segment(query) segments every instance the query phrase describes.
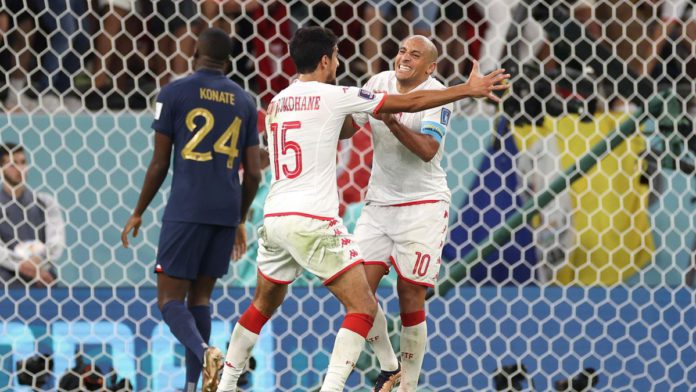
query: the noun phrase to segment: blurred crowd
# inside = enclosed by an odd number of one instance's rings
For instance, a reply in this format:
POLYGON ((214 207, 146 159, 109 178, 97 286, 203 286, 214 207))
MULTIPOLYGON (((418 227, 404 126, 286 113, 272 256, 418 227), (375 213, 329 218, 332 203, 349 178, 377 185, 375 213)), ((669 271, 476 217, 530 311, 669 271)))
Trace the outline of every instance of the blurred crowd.
MULTIPOLYGON (((238 38, 230 75, 261 99, 262 104, 288 83, 295 71, 287 53, 287 43, 295 28, 307 24, 327 25, 343 38, 340 51, 344 59, 341 84, 361 84, 371 75, 388 68, 401 39, 411 34, 431 36, 443 55, 438 66, 438 77, 449 85, 465 80, 471 59, 479 58, 484 71, 492 69, 509 55, 524 63, 534 60, 543 68, 554 69, 564 66, 565 55, 556 52, 557 40, 566 39, 575 44, 563 18, 568 17, 582 29, 582 38, 608 50, 614 59, 600 59, 607 65, 613 61, 634 77, 650 77, 659 82, 669 81, 685 75, 696 76, 696 23, 691 0, 571 0, 561 1, 539 0, 406 0, 319 1, 309 2, 209 0, 5 0, 0 5, 0 100, 4 111, 58 110, 146 109, 158 88, 191 71, 195 37, 204 25, 216 25, 238 38), (568 11, 567 15, 550 15, 546 20, 534 9, 553 9, 562 4, 568 11)), ((630 95, 613 97, 613 104, 621 106, 631 99, 630 95)))

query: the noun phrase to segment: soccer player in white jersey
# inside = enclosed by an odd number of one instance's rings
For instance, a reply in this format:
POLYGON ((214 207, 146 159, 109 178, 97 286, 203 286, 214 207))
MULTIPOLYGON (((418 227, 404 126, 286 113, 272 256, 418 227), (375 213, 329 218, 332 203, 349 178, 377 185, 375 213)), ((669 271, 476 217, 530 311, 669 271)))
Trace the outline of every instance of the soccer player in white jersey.
MULTIPOLYGON (((440 259, 447 231, 450 196, 445 173, 440 164, 443 155, 444 141, 453 107, 449 104, 415 113, 383 114, 372 116, 361 114, 352 115, 357 125, 371 124, 374 148, 372 170, 366 197, 366 205, 356 225, 355 238, 362 252, 367 277, 373 292, 392 264, 398 275, 397 285, 402 323, 400 339, 401 359, 399 363, 389 340, 384 313, 378 308, 373 327, 367 338, 379 360, 381 369, 373 391, 390 391, 400 381, 399 391, 416 391, 426 345, 425 299, 427 287, 434 287, 440 266, 440 259)), ((396 58, 394 71, 386 71, 373 76, 363 88, 393 94, 401 94, 428 89, 444 89, 443 85, 430 75, 436 70, 438 53, 433 43, 424 36, 412 36, 402 42, 396 58)))
POLYGON ((335 86, 338 63, 337 38, 330 30, 318 27, 300 28, 290 42, 290 53, 299 73, 298 79, 274 98, 267 111, 266 124, 271 161, 272 181, 264 209, 264 224, 259 231, 258 270, 257 285, 252 303, 242 315, 233 330, 218 391, 236 391, 237 380, 243 371, 261 329, 284 299, 288 286, 304 268, 317 276, 346 308, 346 316, 336 337, 326 376, 321 391, 342 391, 346 380, 364 346, 365 337, 372 327, 377 305, 362 267, 363 259, 355 243, 338 216, 338 199, 336 169, 337 144, 343 129, 348 134, 353 132, 349 115, 353 113, 387 113, 416 112, 443 105, 465 97, 494 97, 493 91, 507 88, 501 83, 510 77, 500 69, 485 76, 475 73, 466 84, 443 90, 423 90, 403 95, 377 94, 360 88, 335 86))

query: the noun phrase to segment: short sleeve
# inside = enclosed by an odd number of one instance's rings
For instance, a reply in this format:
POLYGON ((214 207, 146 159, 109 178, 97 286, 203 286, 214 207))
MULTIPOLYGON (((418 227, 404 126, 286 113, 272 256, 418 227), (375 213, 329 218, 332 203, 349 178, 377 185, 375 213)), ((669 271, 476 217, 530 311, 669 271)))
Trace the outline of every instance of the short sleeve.
POLYGON ((439 142, 441 142, 447 130, 451 116, 453 105, 446 105, 443 106, 427 110, 421 122, 421 127, 420 132, 431 136, 439 142))
POLYGON ((354 87, 348 87, 336 86, 333 91, 332 110, 339 115, 347 115, 355 113, 377 113, 383 104, 387 94, 377 94, 365 89, 354 87))
MULTIPOLYGON (((354 122, 360 126, 363 126, 369 122, 369 115, 364 112, 359 112, 352 115, 354 122)), ((361 88, 370 92, 373 88, 375 81, 376 75, 371 77, 368 82, 361 88)))
POLYGON ((166 135, 173 139, 174 135, 174 130, 175 128, 173 123, 174 113, 174 103, 170 96, 169 91, 166 87, 161 90, 156 101, 155 108, 154 119, 151 127, 158 132, 166 135))

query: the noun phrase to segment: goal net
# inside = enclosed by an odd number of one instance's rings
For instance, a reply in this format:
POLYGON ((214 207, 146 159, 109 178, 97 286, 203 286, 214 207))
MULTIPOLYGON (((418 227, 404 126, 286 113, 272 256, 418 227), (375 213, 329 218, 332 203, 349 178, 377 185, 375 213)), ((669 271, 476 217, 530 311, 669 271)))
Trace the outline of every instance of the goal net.
MULTIPOLYGON (((443 164, 452 193, 449 234, 443 250, 439 283, 427 302, 429 340, 418 391, 507 390, 579 390, 588 383, 598 390, 685 391, 696 383, 696 255, 695 174, 696 6, 689 0, 633 1, 597 0, 491 0, 341 1, 111 0, 21 1, 0 2, 0 141, 5 147, 0 216, 0 384, 13 391, 30 391, 32 383, 54 391, 67 374, 96 372, 113 391, 124 378, 137 390, 172 391, 184 388, 184 351, 163 323, 156 302, 154 261, 169 178, 145 215, 141 233, 126 250, 120 246, 120 232, 135 205, 153 149, 152 117, 155 96, 160 87, 192 71, 196 35, 207 25, 220 26, 236 38, 230 76, 255 97, 261 118, 268 101, 291 81, 295 72, 286 46, 297 27, 312 24, 330 27, 340 38, 339 84, 362 85, 372 75, 392 68, 401 40, 414 33, 430 37, 441 52, 434 76, 448 86, 465 82, 474 58, 485 73, 502 66, 512 74, 512 88, 500 106, 468 99, 457 103, 445 141, 443 164), (26 181, 24 197, 7 192, 12 181, 26 181)), ((314 391, 320 385, 344 310, 317 279, 304 275, 291 286, 287 301, 264 329, 254 353, 255 364, 243 391, 314 391)), ((225 348, 234 322, 252 298, 256 275, 256 229, 261 223, 268 175, 248 217, 249 252, 233 266, 214 292, 211 343, 225 348)), ((341 214, 351 231, 360 212, 370 174, 372 143, 369 129, 363 129, 337 149, 341 214)), ((399 312, 393 269, 377 292, 398 350, 399 312)), ((368 346, 347 383, 349 390, 370 390, 379 367, 368 346)))

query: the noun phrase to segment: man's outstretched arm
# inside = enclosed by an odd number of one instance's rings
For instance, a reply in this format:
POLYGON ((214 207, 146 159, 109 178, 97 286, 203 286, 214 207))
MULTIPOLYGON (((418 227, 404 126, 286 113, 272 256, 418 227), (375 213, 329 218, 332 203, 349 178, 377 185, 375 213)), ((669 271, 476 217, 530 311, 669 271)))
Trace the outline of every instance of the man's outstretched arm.
POLYGON ((383 104, 379 109, 379 113, 417 112, 444 105, 469 97, 477 97, 488 98, 495 102, 501 102, 500 98, 493 93, 496 91, 503 91, 511 86, 505 83, 512 75, 506 74, 504 69, 499 69, 486 75, 479 74, 478 66, 478 62, 474 60, 472 70, 466 83, 440 90, 420 90, 401 95, 390 95, 386 96, 383 104))

